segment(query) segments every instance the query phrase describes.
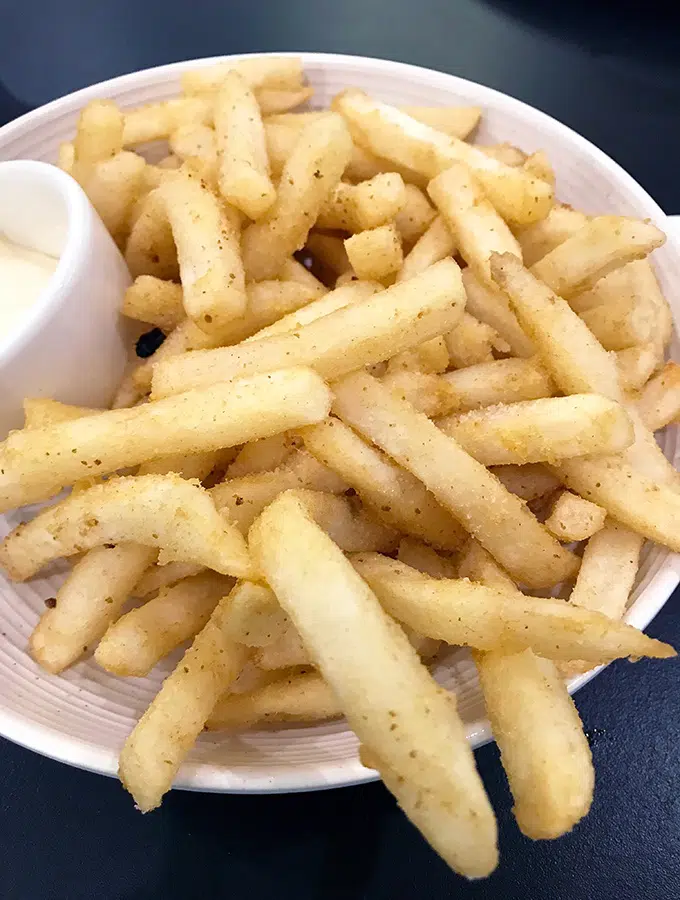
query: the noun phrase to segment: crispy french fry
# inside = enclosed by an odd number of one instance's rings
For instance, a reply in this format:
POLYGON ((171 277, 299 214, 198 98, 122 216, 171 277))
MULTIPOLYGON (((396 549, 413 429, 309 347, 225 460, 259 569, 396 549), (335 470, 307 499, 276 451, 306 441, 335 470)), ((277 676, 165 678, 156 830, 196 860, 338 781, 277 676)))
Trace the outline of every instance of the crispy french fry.
POLYGON ((110 625, 95 651, 95 661, 109 672, 124 676, 145 676, 164 657, 184 641, 193 638, 206 624, 220 599, 231 591, 234 581, 214 573, 205 573, 179 582, 173 586, 160 591, 158 595, 140 607, 132 610, 110 625))
POLYGON ((466 310, 480 321, 492 327, 509 346, 513 355, 525 358, 535 355, 535 347, 519 323, 515 314, 511 309, 508 301, 503 293, 492 288, 478 279, 471 268, 467 267, 463 272, 463 281, 466 293, 466 310))
POLYGON ((46 428, 13 432, 0 448, 0 505, 7 509, 44 499, 86 475, 100 475, 173 453, 195 453, 228 447, 323 419, 328 412, 330 393, 319 377, 308 369, 294 369, 218 385, 162 402, 145 404, 132 409, 108 411, 71 422, 66 422, 46 428))
POLYGON ((138 580, 157 555, 157 550, 136 544, 123 544, 116 546, 99 547, 89 552, 77 563, 57 593, 55 605, 44 612, 29 639, 29 650, 32 657, 44 668, 53 673, 60 672, 75 662, 102 637, 110 623, 116 619, 138 580))
POLYGON ((245 581, 239 583, 233 591, 229 612, 225 624, 225 632, 233 641, 252 647, 263 647, 274 643, 283 637, 284 633, 292 626, 289 618, 280 605, 276 596, 268 586, 245 581))
POLYGON ((91 167, 100 162, 112 158, 123 149, 124 116, 112 100, 95 100, 86 105, 80 114, 73 144, 74 150, 74 165, 77 171, 91 167))
POLYGON ((310 229, 324 204, 339 182, 351 153, 351 139, 340 116, 329 116, 321 121, 309 125, 302 133, 285 165, 279 182, 276 201, 263 221, 250 225, 244 232, 242 245, 245 270, 249 278, 258 280, 276 276, 289 256, 304 246, 310 229))
POLYGON ((455 329, 445 335, 445 341, 452 367, 461 368, 493 361, 493 348, 500 343, 499 336, 491 326, 481 322, 466 312, 461 319, 455 329))
POLYGON ((34 429, 52 425, 61 422, 71 421, 105 411, 94 408, 75 406, 47 398, 24 398, 23 405, 25 420, 24 429, 34 429))
POLYGON ((214 113, 219 163, 219 189, 223 198, 244 213, 251 219, 259 219, 270 209, 276 198, 276 193, 270 177, 264 130, 258 103, 246 80, 235 71, 227 73, 217 93, 214 113))
POLYGON ((399 543, 397 559, 407 565, 434 578, 452 578, 456 576, 456 566, 452 560, 439 554, 429 545, 411 537, 403 537, 399 543))
POLYGON ((646 384, 639 397, 637 407, 644 423, 651 431, 655 431, 673 422, 677 421, 680 416, 680 365, 670 360, 659 373, 646 384))
POLYGON ((588 218, 585 214, 565 204, 556 203, 545 218, 534 224, 518 230, 516 235, 522 249, 522 253, 525 265, 531 266, 566 240, 571 237, 587 224, 588 218))
POLYGON ((384 281, 397 273, 403 264, 403 254, 400 238, 394 223, 360 232, 345 240, 344 244, 350 264, 359 279, 384 281))
POLYGON ((616 620, 623 618, 635 580, 643 538, 634 532, 610 519, 603 528, 589 540, 584 552, 582 565, 574 587, 569 598, 570 603, 580 608, 596 611, 616 620))
POLYGON ((518 580, 535 587, 555 585, 575 572, 578 561, 548 533, 518 498, 506 491, 500 482, 462 449, 453 438, 446 435, 427 418, 366 373, 356 373, 335 383, 333 409, 338 416, 380 447, 422 481, 435 496, 492 554, 518 580))
POLYGON ((450 360, 446 342, 444 337, 438 337, 426 342, 411 350, 405 351, 392 357, 387 361, 386 374, 388 375, 400 372, 442 373, 448 368, 450 360))
POLYGON ((179 276, 179 267, 176 248, 171 227, 165 211, 165 205, 158 189, 149 192, 143 200, 141 209, 132 226, 125 250, 125 259, 132 276, 149 275, 165 280, 177 280, 179 276))
POLYGON ((634 437, 633 425, 624 408, 605 397, 595 394, 582 394, 520 402, 504 406, 496 406, 438 420, 437 425, 477 460, 485 465, 523 464, 592 455, 617 453, 632 444, 634 437))
POLYGON ((386 224, 392 220, 406 204, 407 196, 403 179, 396 173, 382 173, 369 180, 355 185, 340 182, 322 208, 316 222, 318 228, 356 232, 375 228, 386 224))
POLYGON ((545 522, 546 527, 561 541, 566 542, 586 540, 602 529, 605 523, 606 512, 603 508, 568 491, 563 491, 554 502, 550 514, 545 522))
POLYGON ((50 561, 109 543, 132 542, 159 549, 163 561, 181 561, 201 564, 224 574, 247 578, 252 572, 246 545, 238 529, 218 513, 209 495, 199 486, 174 475, 123 476, 72 494, 61 502, 44 510, 29 522, 16 527, 0 545, 0 562, 13 580, 24 580, 32 576, 50 561))
POLYGON ((333 691, 353 730, 364 744, 375 748, 395 776, 392 786, 398 793, 399 776, 421 787, 421 805, 408 808, 414 821, 448 862, 470 877, 488 873, 496 863, 496 832, 493 814, 477 774, 464 730, 451 702, 438 688, 409 645, 404 633, 385 615, 375 597, 334 544, 307 516, 303 506, 294 495, 286 494, 269 507, 250 531, 250 542, 261 569, 315 657, 321 673, 333 691), (350 660, 344 635, 349 627, 354 637, 350 660), (329 602, 318 604, 318 590, 324 585, 329 602), (417 710, 409 698, 418 697, 417 710))
POLYGON ((450 230, 442 216, 437 216, 419 238, 405 258, 397 277, 398 282, 407 280, 425 270, 431 265, 448 256, 452 255, 455 249, 455 243, 450 230))
MULTIPOLYGON (((213 190, 217 187, 218 169, 218 156, 217 139, 214 129, 207 125, 193 123, 179 126, 169 137, 169 147, 181 162, 187 163, 213 190)), ((160 181, 168 180, 167 176, 163 176, 160 181)))
POLYGON ((173 329, 183 320, 185 316, 181 286, 169 281, 164 281, 153 276, 143 275, 138 277, 125 293, 121 310, 123 315, 136 320, 150 323, 166 331, 173 329))
POLYGON ((186 94, 192 95, 217 90, 228 73, 232 71, 238 72, 252 88, 266 88, 289 90, 294 90, 300 86, 303 75, 301 58, 293 56, 258 56, 208 65, 182 73, 181 83, 182 91, 186 94))
POLYGON ((506 359, 478 365, 448 373, 442 377, 452 391, 451 409, 461 412, 501 403, 511 403, 551 396, 555 393, 555 386, 542 365, 534 359, 506 359))
POLYGON ((456 550, 464 538, 463 529, 412 474, 391 461, 378 450, 372 447, 339 420, 330 419, 318 425, 306 428, 301 431, 306 448, 323 463, 335 471, 356 490, 362 500, 382 521, 398 530, 411 534, 443 550, 456 550))
POLYGON ((212 98, 197 97, 178 97, 162 102, 147 104, 124 112, 124 121, 122 143, 126 147, 157 140, 167 139, 179 128, 187 124, 207 126, 212 124, 212 98))
POLYGON ((602 662, 616 658, 641 655, 668 659, 676 654, 670 645, 649 637, 631 626, 611 620, 599 613, 573 606, 557 599, 527 596, 515 589, 490 587, 462 579, 436 579, 380 554, 357 554, 351 558, 355 568, 375 593, 388 613, 423 634, 444 640, 452 645, 469 645, 478 650, 514 653, 530 648, 540 656, 560 660, 576 657, 602 662))
POLYGON ((123 151, 111 157, 98 161, 93 166, 74 171, 79 181, 89 199, 119 247, 123 247, 127 238, 133 207, 141 191, 146 164, 142 158, 134 153, 123 151))
POLYGON ((395 217, 395 224, 404 244, 411 245, 417 241, 425 232, 435 219, 437 213, 430 203, 425 193, 416 185, 412 183, 405 183, 406 203, 395 217))
POLYGON ((145 812, 158 806, 220 697, 238 675, 247 659, 248 650, 227 639, 222 626, 229 609, 230 599, 228 595, 219 602, 207 623, 163 686, 126 741, 119 758, 119 776, 125 788, 132 794, 138 808, 145 812))
POLYGON ((270 372, 284 365, 310 363, 323 377, 334 378, 354 369, 380 361, 402 350, 408 349, 453 328, 462 313, 463 291, 459 268, 453 260, 443 260, 410 281, 392 287, 383 292, 351 304, 289 333, 264 340, 248 342, 236 347, 194 352, 159 363, 154 367, 153 396, 160 397, 186 390, 191 386, 213 383, 253 372, 270 372))
POLYGON ((546 468, 539 464, 528 464, 519 466, 512 465, 493 467, 492 471, 508 490, 526 501, 534 500, 549 494, 560 486, 559 480, 546 468))

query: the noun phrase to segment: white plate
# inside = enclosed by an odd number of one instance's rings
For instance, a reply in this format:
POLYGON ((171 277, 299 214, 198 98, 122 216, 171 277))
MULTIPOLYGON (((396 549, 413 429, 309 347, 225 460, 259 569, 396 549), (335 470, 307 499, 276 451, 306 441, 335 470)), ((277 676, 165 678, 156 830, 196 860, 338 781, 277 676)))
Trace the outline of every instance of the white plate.
MULTIPOLYGON (((75 766, 110 775, 116 772, 118 750, 137 719, 154 695, 173 661, 167 662, 145 679, 120 679, 107 674, 87 659, 61 676, 46 676, 26 654, 26 642, 47 597, 53 596, 61 579, 57 569, 29 584, 13 585, 0 577, 0 733, 19 744, 75 766)), ((615 213, 649 218, 665 230, 669 225, 661 209, 627 173, 590 143, 550 117, 500 93, 453 76, 393 62, 354 57, 303 53, 306 73, 316 92, 314 105, 324 106, 341 87, 358 86, 391 103, 418 105, 477 104, 485 109, 478 140, 485 143, 508 141, 526 150, 545 149, 557 173, 559 198, 591 213, 615 213)), ((376 775, 359 764, 355 737, 340 723, 257 732, 236 736, 202 736, 179 775, 176 787, 217 792, 279 792, 328 788, 373 780, 376 775)), ((169 98, 177 93, 180 72, 215 59, 175 64, 120 77, 59 99, 0 129, 0 159, 25 158, 54 161, 59 143, 72 137, 79 109, 90 100, 109 96, 125 107, 169 98)), ((648 546, 626 620, 643 629, 667 600, 680 579, 680 558, 660 547, 648 546)), ((473 667, 465 652, 453 651, 436 665, 439 680, 457 693, 471 743, 476 747, 491 739, 473 667)), ((673 239, 653 255, 663 287, 678 319, 677 288, 680 283, 680 257, 673 239)), ((677 462, 678 449, 677 428, 661 436, 667 458, 677 462)), ((20 520, 15 513, 0 520, 0 537, 20 520)), ((574 691, 592 677, 593 672, 571 682, 574 691)), ((675 335, 671 355, 678 359, 680 346, 675 335)))

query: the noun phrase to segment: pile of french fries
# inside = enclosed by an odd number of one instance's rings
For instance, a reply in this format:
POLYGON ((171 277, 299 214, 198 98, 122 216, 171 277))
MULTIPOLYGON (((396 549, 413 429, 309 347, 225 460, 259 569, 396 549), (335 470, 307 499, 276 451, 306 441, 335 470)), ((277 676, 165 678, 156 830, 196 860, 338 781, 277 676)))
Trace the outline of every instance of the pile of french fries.
POLYGON ((360 740, 362 762, 377 770, 408 816, 453 869, 471 878, 486 876, 497 864, 496 823, 452 696, 436 684, 427 665, 444 645, 470 647, 522 831, 534 839, 555 838, 571 829, 590 808, 594 781, 591 753, 563 678, 620 657, 671 657, 674 649, 622 622, 645 538, 680 552, 680 482, 653 436, 680 416, 680 367, 664 360, 673 322, 648 258, 665 236, 651 223, 611 215, 590 217, 555 200, 553 171, 543 153, 468 142, 481 113, 477 108, 393 108, 353 88, 340 93, 327 111, 291 112, 312 95, 295 57, 264 57, 186 72, 177 99, 127 111, 100 100, 83 109, 74 142, 61 148, 60 163, 84 187, 124 254, 136 280, 122 300, 123 314, 164 332, 165 342, 126 376, 110 411, 74 408, 49 400, 27 399, 25 425, 0 446, 0 504, 3 511, 72 491, 16 529, 0 545, 0 561, 13 580, 28 579, 57 557, 78 560, 35 628, 29 652, 51 674, 63 671, 89 650, 106 671, 139 678, 187 640, 190 646, 127 740, 120 754, 120 777, 143 812, 157 807, 201 731, 345 717, 360 740), (143 154, 148 142, 166 141, 166 156, 154 165, 143 154))

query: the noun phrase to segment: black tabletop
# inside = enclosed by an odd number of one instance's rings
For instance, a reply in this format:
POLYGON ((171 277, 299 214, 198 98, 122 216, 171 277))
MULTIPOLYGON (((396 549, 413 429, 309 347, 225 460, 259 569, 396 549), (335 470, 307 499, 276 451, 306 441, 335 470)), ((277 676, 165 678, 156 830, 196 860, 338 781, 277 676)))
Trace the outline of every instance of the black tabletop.
MULTIPOLYGON (((268 797, 232 797, 172 792, 156 813, 142 817, 115 781, 67 768, 0 740, 0 899, 5 900, 192 900, 196 897, 399 900, 409 898, 445 898, 676 900, 680 895, 680 697, 677 663, 616 663, 578 694, 577 702, 591 740, 597 773, 596 799, 590 816, 570 835, 552 843, 533 843, 519 835, 494 745, 477 752, 477 760, 499 818, 502 862, 487 882, 470 884, 451 874, 405 819, 380 784, 315 794, 268 797)), ((260 0, 259 4, 240 0, 118 0, 110 3, 34 0, 0 3, 0 123, 68 91, 124 72, 186 58, 260 50, 320 50, 378 56, 427 66, 467 77, 514 95, 556 116, 598 144, 632 173, 668 212, 680 212, 680 29, 659 3, 581 2, 554 4, 533 0, 260 0)), ((674 596, 651 626, 650 633, 680 646, 680 596, 674 596)))

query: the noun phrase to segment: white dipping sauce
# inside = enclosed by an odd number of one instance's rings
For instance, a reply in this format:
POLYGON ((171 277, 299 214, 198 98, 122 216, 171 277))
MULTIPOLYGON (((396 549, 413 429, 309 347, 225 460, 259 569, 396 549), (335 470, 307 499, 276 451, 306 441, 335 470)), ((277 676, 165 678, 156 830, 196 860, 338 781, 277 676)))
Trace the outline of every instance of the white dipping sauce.
POLYGON ((22 319, 36 302, 56 269, 59 260, 48 255, 17 245, 0 234, 0 338, 5 337, 18 326, 22 319))

